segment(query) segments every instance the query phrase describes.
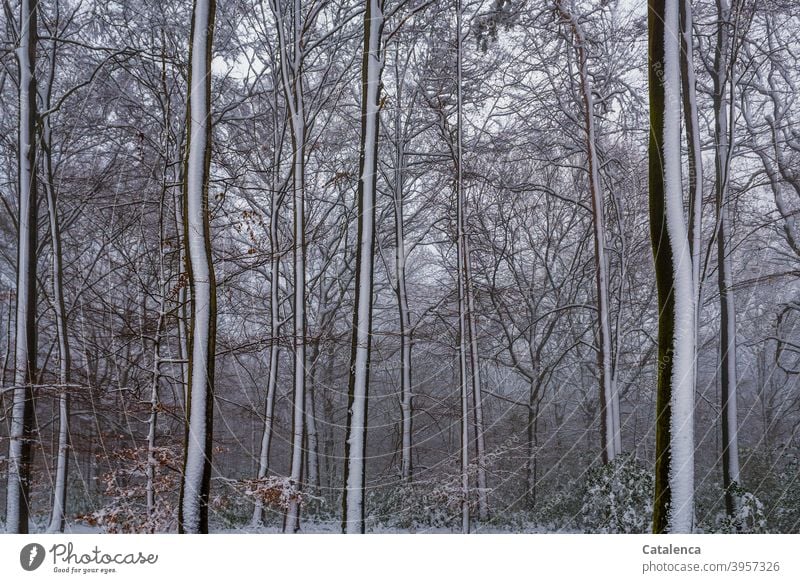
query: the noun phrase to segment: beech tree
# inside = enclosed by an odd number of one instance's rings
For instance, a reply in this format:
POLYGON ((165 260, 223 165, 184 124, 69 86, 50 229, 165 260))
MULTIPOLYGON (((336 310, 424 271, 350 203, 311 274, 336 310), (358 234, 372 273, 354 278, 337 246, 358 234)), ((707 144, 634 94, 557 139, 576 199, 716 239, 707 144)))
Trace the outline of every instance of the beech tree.
POLYGON ((37 121, 36 57, 38 12, 35 0, 23 0, 20 4, 16 52, 19 77, 17 82, 19 102, 17 144, 18 172, 17 184, 18 204, 17 233, 17 266, 13 404, 9 432, 9 441, 6 525, 7 532, 25 534, 29 528, 31 467, 35 434, 34 419, 34 387, 36 383, 37 339, 37 248, 38 244, 37 155, 36 125, 37 121))
POLYGON ((599 372, 603 451, 603 459, 608 463, 622 452, 619 401, 616 376, 613 365, 608 267, 606 251, 605 203, 599 169, 600 162, 597 151, 597 142, 594 115, 594 93, 588 65, 587 42, 578 18, 573 12, 575 6, 569 6, 563 0, 559 0, 557 8, 572 30, 574 36, 585 126, 589 182, 594 229, 595 268, 598 320, 598 368, 599 372))
POLYGON ((649 164, 651 233, 658 291, 659 322, 658 339, 659 352, 656 415, 656 469, 653 532, 692 532, 694 517, 694 442, 693 415, 694 407, 695 319, 693 272, 683 200, 683 188, 681 178, 681 88, 680 81, 679 0, 652 0, 648 3, 650 120, 649 164))
POLYGON ((179 531, 185 533, 208 533, 208 514, 211 467, 213 429, 216 322, 216 288, 214 268, 211 257, 209 206, 210 161, 212 132, 211 103, 211 59, 216 6, 215 0, 195 0, 190 38, 190 56, 184 208, 184 235, 186 267, 190 284, 191 309, 188 388, 186 395, 186 443, 180 502, 179 531))
POLYGON ((800 519, 797 486, 800 359, 798 121, 798 18, 793 3, 708 0, 485 2, 279 0, 213 4, 8 0, 0 15, 0 388, 0 518, 6 530, 134 532, 362 532, 562 530, 592 532, 793 532, 800 519))
POLYGON ((346 461, 344 475, 343 518, 342 531, 348 534, 365 532, 364 505, 366 470, 365 468, 369 379, 371 351, 375 239, 377 162, 381 83, 384 60, 383 54, 384 2, 380 0, 368 0, 364 14, 364 33, 362 67, 362 91, 361 142, 359 159, 358 214, 358 228, 356 253, 355 278, 356 291, 353 313, 353 327, 348 396, 347 432, 345 446, 346 461))

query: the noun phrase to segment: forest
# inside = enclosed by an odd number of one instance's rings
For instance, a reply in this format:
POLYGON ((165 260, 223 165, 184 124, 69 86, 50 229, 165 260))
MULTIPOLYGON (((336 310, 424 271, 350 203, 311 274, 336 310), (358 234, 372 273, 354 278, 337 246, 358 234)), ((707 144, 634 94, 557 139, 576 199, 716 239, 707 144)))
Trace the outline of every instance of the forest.
POLYGON ((243 532, 795 533, 800 527, 800 186, 800 4, 786 0, 2 0, 0 61, 0 529, 10 532, 170 533, 243 532))

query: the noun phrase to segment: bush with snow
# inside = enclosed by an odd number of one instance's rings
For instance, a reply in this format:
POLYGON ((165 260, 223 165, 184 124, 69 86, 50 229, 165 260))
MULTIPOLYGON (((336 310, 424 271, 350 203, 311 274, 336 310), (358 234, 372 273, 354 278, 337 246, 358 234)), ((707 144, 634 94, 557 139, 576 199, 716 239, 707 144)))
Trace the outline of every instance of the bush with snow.
MULTIPOLYGON (((406 530, 413 530, 429 528, 454 528, 460 525, 463 495, 460 483, 460 476, 450 476, 446 482, 430 481, 402 484, 379 493, 374 491, 368 496, 369 519, 370 524, 406 530)), ((477 506, 476 501, 470 497, 470 513, 475 513, 477 506)))
POLYGON ((732 490, 737 503, 737 510, 733 517, 721 512, 717 517, 715 532, 720 533, 748 533, 752 534, 768 532, 767 527, 767 522, 764 510, 764 505, 756 495, 734 484, 732 490))
POLYGON ((586 532, 603 533, 647 533, 650 529, 652 517, 653 483, 652 471, 628 453, 617 457, 614 461, 591 470, 588 474, 578 523, 586 532))
POLYGON ((769 511, 771 532, 791 533, 797 533, 800 522, 800 454, 792 452, 784 455, 782 463, 783 470, 776 476, 772 490, 773 494, 769 506, 769 511))

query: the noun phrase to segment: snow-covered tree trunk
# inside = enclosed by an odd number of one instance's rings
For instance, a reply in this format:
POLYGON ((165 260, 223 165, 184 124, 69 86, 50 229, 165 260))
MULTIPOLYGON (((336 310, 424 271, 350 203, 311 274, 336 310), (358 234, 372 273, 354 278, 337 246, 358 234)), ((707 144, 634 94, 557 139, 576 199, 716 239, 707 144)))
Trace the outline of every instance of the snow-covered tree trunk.
MULTIPOLYGON (((701 280, 703 181, 703 168, 699 118, 697 103, 696 80, 694 64, 693 20, 690 0, 681 0, 680 8, 681 30, 681 72, 684 122, 688 152, 689 222, 689 239, 692 251, 695 298, 695 346, 698 346, 699 316, 702 289, 701 280)), ((695 387, 697 382, 695 377, 695 387)))
POLYGON ((397 137, 397 147, 394 174, 393 205, 395 224, 395 291, 397 298, 399 324, 401 393, 400 398, 401 420, 401 452, 400 475, 403 483, 410 483, 412 479, 412 433, 413 429, 412 370, 411 359, 412 345, 411 336, 412 330, 408 300, 406 273, 407 253, 406 249, 403 182, 405 178, 404 167, 406 163, 404 138, 401 134, 401 110, 402 82, 398 82, 396 112, 394 126, 397 137))
POLYGON ((286 37, 280 0, 272 0, 271 5, 276 21, 280 59, 280 66, 283 89, 289 113, 292 138, 293 160, 293 240, 292 252, 293 274, 293 380, 292 401, 293 407, 290 476, 292 487, 297 490, 290 499, 283 525, 284 532, 298 532, 300 527, 300 507, 299 494, 302 487, 303 449, 306 393, 305 363, 306 359, 306 314, 305 310, 306 286, 305 262, 306 258, 305 225, 305 151, 306 125, 302 66, 303 62, 303 50, 302 37, 303 33, 302 6, 300 0, 295 0, 293 5, 292 32, 292 49, 290 58, 289 41, 286 37))
MULTIPOLYGON (((62 244, 52 153, 52 126, 49 114, 41 120, 41 148, 43 155, 45 178, 43 182, 47 199, 48 218, 52 250, 52 302, 56 323, 56 338, 58 346, 59 382, 58 414, 59 423, 58 442, 55 467, 55 478, 53 488, 53 499, 48 532, 63 532, 64 527, 67 490, 67 482, 69 439, 69 391, 71 366, 70 350, 67 326, 67 313, 64 298, 62 244)), ((48 76, 42 92, 42 100, 45 108, 49 110, 51 106, 56 64, 57 43, 53 42, 52 46, 48 76)))
POLYGON ((19 71, 18 166, 18 231, 14 386, 9 439, 6 521, 7 533, 28 533, 30 509, 29 493, 33 450, 32 442, 35 437, 33 399, 37 350, 36 331, 37 202, 36 155, 36 82, 35 73, 37 30, 37 9, 35 0, 21 0, 20 5, 19 38, 16 53, 19 71))
POLYGON ((603 442, 603 459, 605 463, 613 461, 622 451, 619 406, 619 397, 613 363, 611 320, 609 301, 609 286, 608 263, 606 257, 606 239, 604 197, 599 170, 600 164, 598 156, 592 80, 589 71, 586 41, 581 25, 573 10, 574 6, 563 0, 558 0, 558 9, 572 30, 577 57, 585 128, 589 178, 589 186, 591 194, 594 235, 596 297, 598 312, 598 363, 601 411, 601 438, 603 442))
POLYGON ((715 181, 716 208, 717 214, 716 229, 718 288, 720 295, 720 370, 723 484, 725 491, 726 512, 732 516, 737 512, 738 499, 734 491, 740 480, 738 441, 736 346, 736 321, 735 300, 732 285, 731 237, 729 227, 729 187, 733 124, 732 119, 734 85, 731 81, 732 71, 731 53, 732 47, 729 29, 732 25, 730 5, 727 0, 717 0, 717 31, 713 70, 714 93, 715 181))
POLYGON ((359 179, 357 196, 358 214, 358 230, 356 242, 356 284, 348 394, 347 428, 346 432, 343 510, 343 533, 364 533, 365 464, 370 357, 371 345, 374 266, 377 175, 378 137, 380 109, 381 75, 383 66, 382 39, 384 23, 383 0, 365 0, 363 57, 362 66, 362 111, 359 179))
POLYGON ((214 0, 195 0, 190 37, 190 54, 188 112, 188 127, 184 197, 184 235, 191 294, 191 332, 189 352, 189 373, 186 408, 187 418, 186 447, 179 510, 179 533, 208 533, 208 507, 211 471, 216 312, 215 278, 211 255, 210 224, 208 197, 212 128, 210 99, 211 91, 211 55, 216 4, 214 0))
POLYGON ((649 0, 649 80, 651 128, 649 150, 650 210, 651 235, 655 262, 659 311, 659 348, 656 414, 656 464, 653 532, 687 533, 693 530, 694 498, 694 443, 693 422, 694 400, 694 292, 692 259, 684 208, 681 178, 681 96, 679 0, 649 0))
POLYGON ((468 342, 469 328, 467 298, 467 276, 465 268, 467 261, 463 183, 463 114, 462 71, 463 67, 462 10, 461 0, 457 1, 456 40, 457 73, 456 82, 457 104, 456 141, 456 224, 457 272, 459 359, 459 381, 461 401, 461 502, 462 534, 470 533, 469 486, 469 355, 470 346, 468 342))
MULTIPOLYGON (((270 220, 269 224, 270 244, 270 342, 267 385, 264 414, 264 424, 259 454, 259 463, 257 479, 265 479, 269 472, 269 461, 273 435, 275 396, 276 396, 280 355, 279 335, 280 331, 280 305, 279 296, 280 262, 279 229, 280 196, 278 191, 280 160, 280 132, 278 128, 278 106, 276 97, 274 106, 275 116, 271 180, 270 220)), ((263 523, 263 503, 258 499, 255 504, 251 524, 256 527, 263 523)))

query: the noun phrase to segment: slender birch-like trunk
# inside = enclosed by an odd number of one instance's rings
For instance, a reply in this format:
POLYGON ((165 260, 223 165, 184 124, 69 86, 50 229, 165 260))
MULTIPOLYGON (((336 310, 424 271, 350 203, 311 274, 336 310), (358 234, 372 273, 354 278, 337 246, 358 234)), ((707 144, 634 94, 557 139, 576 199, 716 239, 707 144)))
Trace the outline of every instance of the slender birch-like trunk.
MULTIPOLYGON (((703 170, 696 88, 696 80, 694 63, 693 21, 691 7, 691 0, 681 0, 680 7, 681 33, 681 73, 684 121, 688 151, 689 221, 689 237, 693 262, 693 272, 695 296, 695 346, 698 346, 699 320, 702 289, 701 280, 702 226, 703 183, 703 170)), ((698 383, 695 377, 695 388, 698 383)))
POLYGON ((212 129, 210 98, 211 92, 211 55, 216 4, 214 0, 195 0, 191 26, 188 112, 184 207, 184 234, 191 295, 191 334, 189 352, 189 372, 186 407, 188 421, 187 425, 184 467, 181 485, 179 516, 179 533, 207 533, 213 431, 215 338, 216 326, 216 301, 215 278, 211 255, 210 224, 208 198, 212 129))
POLYGON ((412 347, 411 336, 412 330, 408 300, 406 274, 406 265, 407 257, 405 237, 404 196, 403 190, 405 159, 405 140, 401 130, 401 111, 402 83, 398 77, 397 103, 394 126, 397 137, 397 145, 394 174, 393 205, 395 224, 395 292, 397 299, 399 321, 400 351, 400 370, 401 392, 400 400, 401 418, 401 455, 400 472, 401 480, 407 484, 412 482, 412 451, 413 407, 411 383, 411 355, 412 347))
MULTIPOLYGON (((477 318, 475 309, 469 246, 468 238, 465 233, 463 242, 464 258, 464 286, 466 305, 466 318, 468 323, 469 341, 469 357, 471 372, 471 387, 473 399, 473 417, 475 432, 477 493, 478 497, 478 518, 482 521, 488 520, 489 514, 487 476, 486 473, 486 452, 481 379, 477 335, 477 318)), ((465 210, 462 206, 462 214, 465 214, 465 210)))
POLYGON ((19 73, 18 164, 18 231, 14 386, 9 441, 6 517, 6 528, 9 533, 27 534, 29 527, 30 504, 29 493, 33 450, 32 442, 35 437, 33 387, 35 382, 37 349, 36 328, 37 205, 36 154, 36 82, 35 73, 37 30, 37 2, 33 0, 21 0, 20 5, 19 41, 16 51, 19 73))
POLYGON ((346 533, 365 533, 364 507, 366 470, 365 465, 367 425, 367 412, 371 348, 375 239, 378 139, 380 109, 381 75, 383 66, 382 39, 384 23, 383 0, 366 0, 362 70, 362 112, 359 179, 357 196, 358 214, 358 226, 356 256, 356 285, 348 393, 348 406, 345 448, 345 462, 342 530, 346 533))
MULTIPOLYGON (((280 273, 279 222, 280 199, 278 190, 280 159, 280 144, 277 113, 277 98, 274 106, 276 111, 273 150, 269 234, 270 232, 270 329, 271 337, 268 366, 268 374, 265 406, 264 427, 260 447, 257 479, 262 480, 269 474, 269 460, 273 434, 275 397, 277 389, 278 371, 280 356, 280 346, 278 340, 280 329, 279 279, 280 273)), ((263 523, 263 503, 257 499, 254 509, 251 524, 256 527, 263 523)))
POLYGON ((622 451, 619 406, 619 397, 612 357, 612 341, 609 290, 608 262, 606 258, 606 239, 604 197, 599 170, 600 166, 597 150, 596 126, 594 118, 594 107, 593 88, 588 67, 588 57, 585 37, 581 26, 570 5, 564 0, 558 0, 558 9, 571 28, 575 41, 580 81, 580 91, 583 103, 590 190, 591 194, 594 232, 595 274, 598 314, 598 331, 599 345, 597 354, 600 390, 601 416, 601 437, 603 444, 603 463, 612 462, 622 451))
POLYGON ((160 287, 162 294, 156 326, 153 353, 152 375, 150 397, 150 413, 148 419, 147 455, 146 472, 146 482, 145 486, 146 496, 146 510, 148 519, 152 519, 155 511, 155 468, 157 464, 155 457, 159 403, 159 385, 161 378, 161 338, 165 317, 165 298, 163 294, 164 288, 162 271, 162 283, 160 287))
POLYGON ((458 311, 459 317, 458 333, 459 339, 459 380, 461 400, 461 432, 460 436, 461 456, 461 511, 462 533, 470 533, 469 486, 469 390, 468 386, 469 364, 469 347, 468 343, 469 325, 467 316, 466 285, 467 276, 465 268, 466 264, 466 237, 464 219, 464 203, 462 163, 463 159, 463 132, 462 59, 462 7, 461 0, 457 1, 456 37, 457 65, 456 91, 457 95, 456 180, 456 222, 458 311))
POLYGON ((694 441, 693 422, 694 400, 694 363, 695 315, 692 259, 684 210, 681 177, 681 88, 679 25, 679 0, 649 0, 649 82, 651 127, 649 148, 650 212, 651 234, 655 264, 659 311, 659 350, 656 413, 656 457, 653 532, 689 533, 693 530, 694 497, 694 441))
POLYGON ((283 89, 289 112, 292 139, 293 161, 293 238, 292 254, 294 286, 292 302, 293 308, 293 380, 292 401, 293 405, 290 480, 296 491, 290 499, 283 525, 284 532, 298 532, 300 527, 300 507, 299 494, 302 489, 303 443, 306 393, 305 365, 306 345, 306 315, 305 311, 306 281, 305 264, 306 254, 305 231, 305 146, 306 128, 302 64, 303 60, 302 36, 303 30, 301 0, 295 0, 293 7, 293 18, 292 23, 293 39, 292 58, 290 59, 288 41, 285 34, 280 0, 272 0, 271 5, 275 16, 281 62, 280 66, 283 89))
POLYGON ((45 187, 47 201, 52 250, 53 303, 56 321, 56 331, 59 354, 59 395, 58 399, 59 419, 58 445, 52 510, 48 532, 63 532, 64 526, 67 491, 66 486, 68 467, 69 433, 69 386, 71 382, 71 360, 66 318, 66 310, 64 298, 61 235, 58 215, 57 196, 54 186, 51 153, 51 132, 49 120, 43 121, 42 142, 48 144, 43 148, 45 155, 45 169, 47 176, 45 187))
MULTIPOLYGON (((71 380, 71 362, 66 311, 64 296, 62 243, 52 156, 52 128, 49 114, 43 118, 41 124, 41 146, 43 157, 45 177, 44 184, 47 201, 48 218, 52 250, 52 301, 56 322, 56 338, 58 346, 59 377, 58 408, 59 429, 51 514, 47 532, 63 532, 65 524, 65 513, 67 493, 68 456, 69 446, 69 387, 71 380)), ((44 107, 50 110, 55 75, 57 44, 53 42, 51 51, 49 71, 43 94, 44 107)))

